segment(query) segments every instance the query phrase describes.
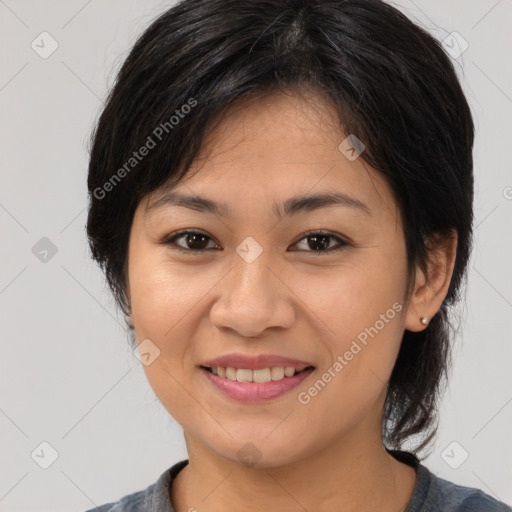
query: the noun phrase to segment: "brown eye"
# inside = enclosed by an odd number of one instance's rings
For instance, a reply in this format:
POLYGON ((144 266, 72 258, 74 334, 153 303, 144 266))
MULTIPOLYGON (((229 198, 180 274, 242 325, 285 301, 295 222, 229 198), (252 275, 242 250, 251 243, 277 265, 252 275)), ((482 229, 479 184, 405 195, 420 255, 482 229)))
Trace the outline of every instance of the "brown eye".
POLYGON ((321 253, 329 253, 340 249, 350 244, 344 240, 337 236, 330 233, 314 232, 308 234, 299 241, 295 245, 302 243, 305 248, 299 250, 305 250, 306 252, 321 253), (331 245, 334 240, 338 242, 337 246, 332 247, 331 245))
POLYGON ((185 231, 187 232, 182 232, 165 239, 162 243, 166 245, 171 245, 174 249, 185 252, 193 253, 208 250, 208 242, 213 240, 207 235, 203 233, 194 231, 185 231), (183 241, 179 244, 175 242, 179 240, 183 241))
MULTIPOLYGON (((218 245, 214 244, 214 248, 207 245, 214 240, 211 237, 203 233, 196 231, 184 231, 165 238, 160 244, 171 246, 174 249, 182 252, 194 254, 195 253, 201 253, 211 249, 219 249, 218 245), (177 243, 180 239, 181 243, 177 243)), ((296 246, 302 243, 304 247, 299 251, 319 254, 324 253, 330 253, 341 249, 350 244, 338 236, 328 232, 311 232, 293 245, 296 246), (333 242, 337 243, 332 246, 333 242)))

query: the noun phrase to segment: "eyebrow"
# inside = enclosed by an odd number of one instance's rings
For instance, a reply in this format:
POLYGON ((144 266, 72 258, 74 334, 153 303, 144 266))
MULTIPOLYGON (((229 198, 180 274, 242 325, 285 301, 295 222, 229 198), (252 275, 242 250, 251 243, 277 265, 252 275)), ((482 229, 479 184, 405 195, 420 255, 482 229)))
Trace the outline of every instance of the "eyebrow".
MULTIPOLYGON (((371 210, 365 203, 344 193, 325 193, 313 195, 300 195, 294 196, 288 199, 281 204, 273 203, 272 210, 275 216, 279 219, 287 215, 295 215, 303 212, 316 210, 320 208, 335 206, 340 206, 358 209, 371 216, 371 210)), ((181 195, 174 192, 169 192, 147 207, 146 211, 157 209, 166 206, 179 206, 188 208, 197 211, 216 215, 222 217, 230 217, 230 208, 224 203, 219 203, 215 201, 204 197, 198 196, 181 195)))

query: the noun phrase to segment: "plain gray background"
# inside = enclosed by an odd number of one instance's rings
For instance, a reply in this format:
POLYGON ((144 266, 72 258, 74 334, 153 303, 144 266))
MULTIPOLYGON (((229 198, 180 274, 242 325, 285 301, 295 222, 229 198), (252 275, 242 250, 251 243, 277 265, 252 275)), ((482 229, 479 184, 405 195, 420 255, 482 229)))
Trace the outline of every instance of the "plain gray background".
MULTIPOLYGON (((90 259, 85 238, 87 153, 88 137, 116 71, 140 32, 172 2, 123 0, 31 1, 0 0, 0 80, 1 164, 0 219, 2 237, 0 276, 1 345, 0 370, 0 511, 82 511, 146 487, 174 463, 187 457, 181 429, 155 398, 141 367, 129 348, 122 321, 105 286, 103 276, 90 259), (45 58, 54 43, 59 47, 45 58)), ((510 64, 512 0, 452 1, 402 0, 394 4, 442 40, 456 30, 469 46, 455 61, 475 117, 477 132, 475 151, 476 201, 475 248, 471 262, 466 306, 459 309, 462 320, 462 335, 456 343, 450 386, 443 400, 440 429, 433 453, 423 462, 436 474, 456 483, 481 489, 512 505, 512 436, 511 336, 512 315, 510 218, 512 206, 511 145, 512 75, 510 64)))

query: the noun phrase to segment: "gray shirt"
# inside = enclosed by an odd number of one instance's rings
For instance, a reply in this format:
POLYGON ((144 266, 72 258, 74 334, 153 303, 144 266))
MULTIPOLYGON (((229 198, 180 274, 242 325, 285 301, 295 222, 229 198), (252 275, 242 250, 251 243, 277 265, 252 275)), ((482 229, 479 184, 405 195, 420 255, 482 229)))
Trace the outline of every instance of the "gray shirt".
MULTIPOLYGON (((405 512, 512 512, 512 508, 504 503, 495 499, 478 489, 458 485, 438 477, 431 472, 426 466, 422 465, 414 454, 408 452, 388 450, 394 457, 416 469, 417 479, 413 494, 405 512)), ((102 505, 86 512, 175 512, 170 499, 169 491, 171 483, 178 473, 188 464, 189 460, 182 460, 163 472, 156 482, 145 489, 126 496, 115 502, 102 505)))

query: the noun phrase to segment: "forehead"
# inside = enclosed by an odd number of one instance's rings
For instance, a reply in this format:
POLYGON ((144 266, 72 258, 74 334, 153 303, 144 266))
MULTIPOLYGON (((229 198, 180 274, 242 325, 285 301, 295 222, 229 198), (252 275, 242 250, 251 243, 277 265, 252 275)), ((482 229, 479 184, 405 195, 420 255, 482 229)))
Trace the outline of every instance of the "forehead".
POLYGON ((348 136, 342 132, 336 111, 331 102, 324 97, 313 93, 305 97, 290 94, 276 93, 254 101, 237 104, 226 112, 222 119, 205 139, 202 149, 191 167, 190 172, 180 183, 171 187, 162 187, 147 198, 146 213, 155 210, 150 207, 172 191, 184 195, 197 195, 216 198, 218 202, 237 204, 241 208, 264 204, 276 214, 283 213, 279 200, 283 203, 292 196, 333 193, 345 196, 347 202, 362 203, 370 209, 394 206, 391 192, 382 175, 373 169, 361 158, 351 161, 339 150, 339 145, 348 136))
POLYGON ((326 159, 340 156, 337 147, 343 135, 334 106, 328 98, 315 92, 304 93, 300 96, 293 93, 276 92, 261 98, 238 102, 225 112, 215 129, 205 139, 202 150, 198 156, 197 163, 207 161, 211 166, 221 162, 225 168, 231 160, 244 158, 249 154, 258 160, 246 162, 247 166, 259 162, 272 163, 308 165, 320 162, 324 164, 326 159), (325 158, 319 159, 322 154, 325 158))

